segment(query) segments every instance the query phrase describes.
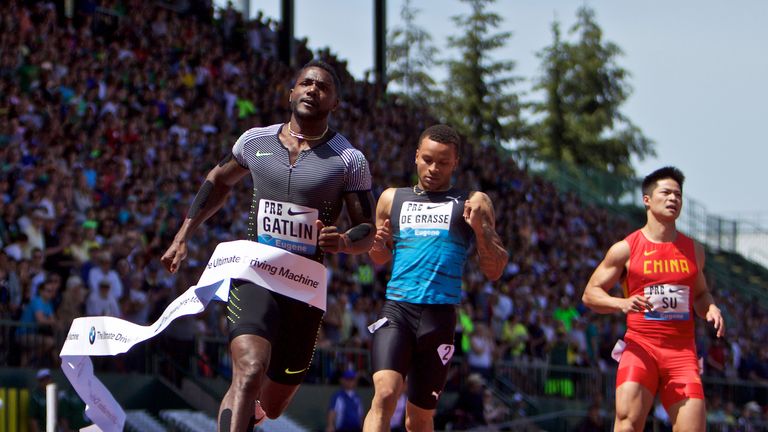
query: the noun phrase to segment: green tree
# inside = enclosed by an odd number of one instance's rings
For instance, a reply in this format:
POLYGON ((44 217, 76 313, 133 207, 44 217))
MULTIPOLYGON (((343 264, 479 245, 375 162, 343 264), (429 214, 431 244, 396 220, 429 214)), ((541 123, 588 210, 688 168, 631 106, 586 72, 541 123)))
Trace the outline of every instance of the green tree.
POLYGON ((430 73, 430 69, 436 65, 432 43, 431 35, 415 23, 416 17, 420 11, 413 7, 410 0, 405 0, 400 12, 403 25, 394 27, 388 36, 387 65, 387 75, 390 83, 394 83, 400 91, 398 93, 408 101, 420 104, 428 104, 433 101, 436 94, 435 82, 430 73))
POLYGON ((634 178, 635 173, 631 163, 632 155, 640 159, 655 154, 652 141, 619 110, 632 92, 627 80, 629 73, 617 64, 616 60, 622 53, 618 45, 603 40, 602 31, 596 22, 594 13, 589 7, 581 7, 577 14, 577 21, 571 31, 579 39, 573 43, 562 41, 557 21, 552 25, 553 43, 539 53, 543 65, 544 75, 534 88, 544 92, 545 100, 535 105, 535 111, 543 117, 535 127, 535 137, 536 155, 545 160, 562 162, 575 168, 610 174, 620 182, 634 178))
POLYGON ((473 141, 485 146, 492 145, 500 145, 524 134, 524 125, 520 116, 521 108, 519 98, 511 87, 520 79, 510 75, 516 64, 512 61, 494 60, 493 51, 504 46, 506 42, 511 36, 511 32, 491 33, 501 25, 502 19, 498 14, 488 11, 488 6, 496 0, 461 0, 472 8, 469 14, 451 17, 457 26, 461 36, 448 38, 448 46, 459 50, 460 58, 447 61, 449 77, 445 85, 443 101, 438 107, 440 117, 473 141))
POLYGON ((534 147, 532 151, 538 158, 549 161, 561 161, 567 159, 565 149, 573 146, 567 132, 566 108, 563 98, 563 91, 562 87, 566 72, 569 66, 566 48, 562 41, 559 23, 555 21, 552 25, 553 43, 537 54, 544 65, 544 75, 533 88, 544 92, 545 98, 543 102, 533 104, 535 112, 545 115, 542 119, 534 128, 534 147))

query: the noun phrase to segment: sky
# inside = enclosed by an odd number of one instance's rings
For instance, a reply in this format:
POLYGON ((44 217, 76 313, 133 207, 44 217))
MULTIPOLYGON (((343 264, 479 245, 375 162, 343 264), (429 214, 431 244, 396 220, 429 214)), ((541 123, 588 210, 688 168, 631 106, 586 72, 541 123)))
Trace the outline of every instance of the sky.
MULTIPOLYGON (((768 143, 763 129, 768 122, 768 47, 768 1, 760 0, 648 0, 629 2, 610 0, 499 0, 489 8, 504 18, 499 31, 510 31, 514 34, 505 47, 495 51, 497 59, 517 62, 513 74, 525 79, 516 89, 528 92, 528 99, 537 98, 530 91, 533 80, 540 75, 540 62, 535 53, 551 43, 551 23, 557 18, 565 39, 574 22, 577 8, 586 4, 594 10, 605 41, 616 43, 624 53, 616 62, 631 74, 628 81, 634 92, 620 110, 654 142, 657 156, 634 162, 638 175, 644 176, 660 166, 675 165, 686 173, 685 196, 708 212, 729 219, 753 219, 768 229, 768 143)), ((373 0, 295 0, 295 36, 309 38, 310 48, 330 47, 339 57, 347 60, 352 74, 358 78, 373 67, 373 0)), ((469 6, 457 0, 411 0, 419 11, 415 24, 431 33, 433 42, 440 56, 452 55, 445 47, 447 36, 457 34, 451 16, 469 12, 469 6)), ((260 9, 268 16, 279 18, 280 0, 252 0, 251 14, 260 9)), ((403 0, 388 0, 387 27, 403 25, 399 15, 403 0)), ((443 78, 447 72, 437 67, 433 76, 443 78)))

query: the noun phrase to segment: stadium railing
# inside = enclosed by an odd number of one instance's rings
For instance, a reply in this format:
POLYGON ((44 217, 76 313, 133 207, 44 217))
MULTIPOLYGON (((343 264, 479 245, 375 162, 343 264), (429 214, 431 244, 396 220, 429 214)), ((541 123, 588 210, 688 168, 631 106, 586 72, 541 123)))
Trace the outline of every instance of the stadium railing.
MULTIPOLYGON (((524 398, 531 409, 539 409, 533 400, 543 398, 555 398, 585 401, 600 399, 612 404, 615 396, 615 368, 608 367, 604 370, 594 367, 557 366, 551 365, 544 361, 531 361, 522 359, 496 361, 494 372, 494 387, 499 389, 501 394, 513 392, 524 398)), ((315 353, 307 379, 308 383, 331 384, 339 371, 352 367, 360 371, 370 371, 370 353, 367 349, 353 348, 318 348, 315 353)), ((722 378, 703 376, 706 393, 710 395, 719 394, 725 400, 731 400, 741 406, 751 400, 768 400, 768 385, 736 378, 722 378)), ((222 338, 200 337, 201 341, 216 345, 218 350, 227 352, 226 340, 222 338)), ((452 362, 460 365, 463 359, 456 356, 452 362)), ((501 398, 506 402, 510 402, 509 398, 501 398)))

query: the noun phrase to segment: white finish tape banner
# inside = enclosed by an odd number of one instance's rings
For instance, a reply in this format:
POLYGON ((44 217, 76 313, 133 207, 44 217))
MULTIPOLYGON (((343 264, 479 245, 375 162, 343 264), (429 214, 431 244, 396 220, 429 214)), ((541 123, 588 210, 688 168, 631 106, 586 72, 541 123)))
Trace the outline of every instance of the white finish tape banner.
POLYGON ((156 322, 148 326, 141 326, 115 317, 81 317, 73 321, 60 355, 64 373, 86 405, 86 413, 99 429, 105 432, 122 431, 125 421, 125 413, 103 384, 94 376, 92 363, 89 356, 110 356, 127 352, 132 346, 158 335, 176 318, 202 312, 211 300, 227 301, 231 279, 247 280, 274 291, 325 310, 326 306, 326 269, 322 264, 277 248, 249 241, 242 240, 218 244, 197 284, 191 287, 172 302, 156 322))

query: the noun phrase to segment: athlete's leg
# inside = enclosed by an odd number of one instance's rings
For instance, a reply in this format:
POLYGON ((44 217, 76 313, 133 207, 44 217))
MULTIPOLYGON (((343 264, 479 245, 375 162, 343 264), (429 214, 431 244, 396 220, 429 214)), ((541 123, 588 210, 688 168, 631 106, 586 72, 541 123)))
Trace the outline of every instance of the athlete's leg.
POLYGON ((282 295, 274 294, 280 314, 280 325, 272 346, 271 358, 265 381, 260 393, 261 397, 260 402, 261 407, 269 418, 274 419, 279 417, 289 405, 304 379, 309 369, 314 351, 323 314, 322 310, 282 295))
POLYGON ((653 404, 654 396, 649 390, 639 383, 628 381, 619 386, 616 391, 616 412, 614 430, 616 432, 639 432, 643 430, 647 416, 653 404))
POLYGON ((665 372, 662 376, 661 385, 659 392, 660 400, 668 412, 674 431, 704 431, 706 427, 706 408, 704 390, 698 368, 698 361, 694 344, 692 340, 687 348, 681 349, 676 347, 672 349, 668 348, 664 350, 664 358, 665 372))
POLYGON ((396 408, 398 399, 404 388, 405 375, 409 373, 415 341, 413 323, 419 322, 420 308, 416 305, 401 304, 387 299, 381 313, 386 320, 379 320, 373 335, 371 355, 372 367, 374 372, 373 377, 375 391, 371 407, 364 421, 363 431, 368 432, 389 431, 391 418, 396 408))
POLYGON ((403 389, 404 380, 402 374, 393 370, 381 370, 374 373, 373 378, 375 391, 370 410, 366 416, 364 421, 363 432, 384 432, 389 430, 391 418, 396 408, 398 399, 403 389))
POLYGON ((678 402, 668 408, 668 412, 673 428, 673 432, 685 432, 689 431, 694 432, 706 430, 706 411, 705 402, 703 399, 689 398, 678 402))
POLYGON ((423 409, 409 402, 408 401, 406 408, 406 417, 405 424, 407 432, 434 432, 434 427, 433 419, 436 409, 423 409))
POLYGON ((290 403, 301 385, 297 384, 284 384, 276 382, 266 377, 265 384, 262 388, 260 403, 267 416, 271 419, 276 419, 281 415, 290 403))
POLYGON ((454 350, 453 340, 456 321, 456 308, 452 305, 430 305, 425 307, 419 323, 416 348, 413 358, 413 363, 408 380, 408 402, 406 412, 406 429, 410 431, 434 431, 433 418, 441 395, 445 386, 454 350))
POLYGON ((617 381, 614 431, 619 432, 642 431, 648 414, 653 404, 654 398, 658 388, 659 376, 659 370, 655 359, 650 351, 654 348, 650 346, 645 347, 631 338, 627 338, 627 346, 622 354, 617 373, 617 381))
POLYGON ((271 291, 251 283, 234 280, 230 291, 227 308, 227 318, 229 322, 230 346, 233 368, 232 381, 219 409, 219 432, 237 432, 250 431, 255 420, 256 401, 260 398, 269 366, 273 348, 272 342, 277 334, 280 317, 278 306, 271 291))
POLYGON ((221 404, 219 412, 219 432, 240 432, 245 431, 254 414, 254 403, 259 397, 269 362, 271 347, 270 343, 264 337, 248 334, 241 334, 233 339, 230 344, 233 366, 233 377, 229 388, 221 404))

